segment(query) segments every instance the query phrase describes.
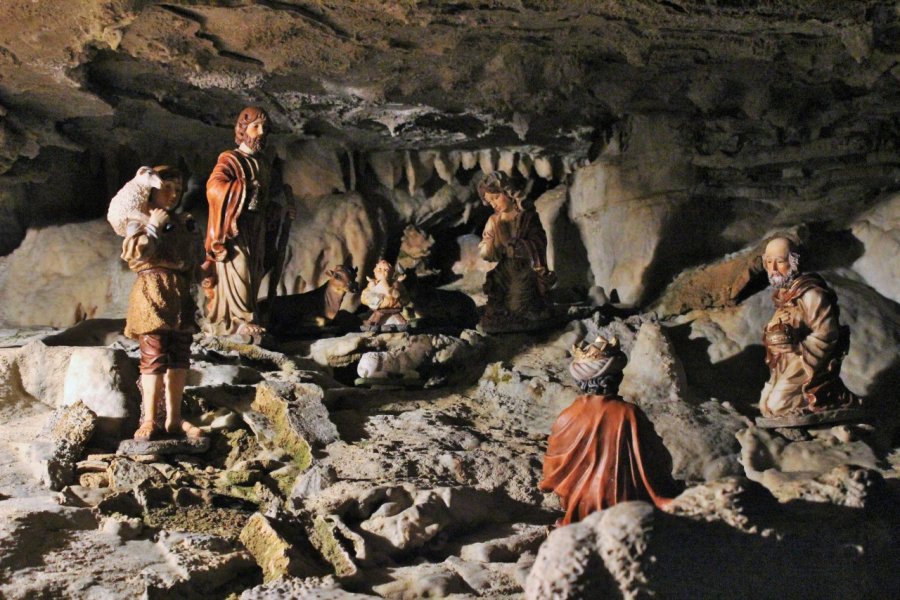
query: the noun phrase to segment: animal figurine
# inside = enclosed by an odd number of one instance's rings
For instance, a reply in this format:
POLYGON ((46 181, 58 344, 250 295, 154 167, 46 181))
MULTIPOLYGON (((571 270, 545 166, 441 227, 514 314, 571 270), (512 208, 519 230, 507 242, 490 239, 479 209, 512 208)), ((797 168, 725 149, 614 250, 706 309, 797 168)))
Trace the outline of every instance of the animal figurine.
POLYGON ((358 269, 348 265, 340 265, 325 272, 329 280, 320 287, 305 293, 280 296, 262 302, 262 309, 269 314, 269 331, 276 336, 283 337, 307 333, 313 328, 321 328, 327 326, 337 315, 344 297, 348 293, 357 293, 359 289, 356 280, 358 269))
POLYGON ((123 185, 110 202, 107 214, 107 219, 117 234, 122 237, 126 236, 126 224, 129 218, 136 221, 146 221, 148 212, 147 205, 152 189, 160 189, 163 181, 153 168, 148 166, 142 166, 137 171, 135 177, 123 185))

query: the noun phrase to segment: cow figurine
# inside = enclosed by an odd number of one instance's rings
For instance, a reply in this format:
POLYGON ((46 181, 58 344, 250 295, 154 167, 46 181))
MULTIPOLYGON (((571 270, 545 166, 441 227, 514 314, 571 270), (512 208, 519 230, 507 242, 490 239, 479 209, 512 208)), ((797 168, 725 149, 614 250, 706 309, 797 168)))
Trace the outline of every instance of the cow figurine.
POLYGON ((338 313, 344 297, 348 292, 356 294, 359 290, 356 280, 358 269, 351 266, 340 265, 325 272, 329 280, 320 287, 305 293, 280 296, 264 302, 264 307, 269 313, 269 321, 268 330, 276 336, 283 337, 308 333, 313 329, 328 326, 338 313))

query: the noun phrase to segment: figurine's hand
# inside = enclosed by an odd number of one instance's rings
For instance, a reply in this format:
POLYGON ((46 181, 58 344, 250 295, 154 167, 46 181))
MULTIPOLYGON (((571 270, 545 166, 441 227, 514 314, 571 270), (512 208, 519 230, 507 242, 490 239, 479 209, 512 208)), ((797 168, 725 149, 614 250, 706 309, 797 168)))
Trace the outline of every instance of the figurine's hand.
POLYGON ((285 212, 288 219, 292 221, 296 219, 297 213, 296 206, 292 203, 285 205, 285 212))
POLYGON ((158 231, 162 231, 163 226, 170 221, 170 216, 168 212, 159 208, 153 208, 150 212, 149 224, 155 227, 158 231))

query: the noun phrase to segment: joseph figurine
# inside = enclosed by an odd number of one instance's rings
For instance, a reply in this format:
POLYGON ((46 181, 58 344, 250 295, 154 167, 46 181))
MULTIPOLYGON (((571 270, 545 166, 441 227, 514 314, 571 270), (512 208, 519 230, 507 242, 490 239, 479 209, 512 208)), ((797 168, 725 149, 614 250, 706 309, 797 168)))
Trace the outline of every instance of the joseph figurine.
MULTIPOLYGON (((205 241, 206 257, 203 286, 207 297, 207 333, 215 335, 237 335, 258 341, 264 332, 257 311, 257 299, 261 281, 274 262, 273 242, 284 208, 270 198, 271 165, 262 155, 269 128, 267 112, 257 107, 247 107, 240 114, 234 127, 236 148, 221 153, 206 186, 209 209, 208 224, 205 241)), ((272 273, 271 277, 279 277, 281 273, 272 273)))

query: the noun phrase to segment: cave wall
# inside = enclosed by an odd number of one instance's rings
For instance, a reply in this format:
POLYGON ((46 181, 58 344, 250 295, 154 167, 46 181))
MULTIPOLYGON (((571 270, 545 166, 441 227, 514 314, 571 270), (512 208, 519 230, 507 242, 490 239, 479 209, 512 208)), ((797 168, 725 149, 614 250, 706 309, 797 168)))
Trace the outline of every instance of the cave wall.
MULTIPOLYGON (((94 298, 54 300, 52 277, 24 279, 14 273, 54 272, 50 226, 102 218, 108 200, 141 164, 177 163, 191 175, 183 207, 204 218, 203 185, 218 153, 232 144, 231 120, 246 103, 267 107, 277 128, 269 147, 301 207, 285 292, 320 284, 328 264, 349 255, 365 271, 382 255, 395 256, 404 224, 417 224, 437 238, 435 261, 461 276, 486 267, 466 257, 466 235, 477 235, 488 214, 473 191, 482 173, 499 168, 525 177, 549 235, 551 265, 560 272, 562 288, 616 290, 623 303, 646 306, 655 301, 679 273, 748 247, 772 231, 801 228, 816 268, 843 269, 894 302, 898 300, 892 254, 898 245, 895 193, 900 186, 898 61, 900 26, 896 6, 886 2, 760 2, 751 6, 698 2, 453 2, 158 2, 146 0, 73 1, 63 10, 51 1, 12 0, 0 7, 0 255, 1 297, 6 324, 39 324, 39 313, 26 318, 19 304, 39 293, 54 324, 66 324, 64 315, 113 315, 127 279, 108 267, 94 298)), ((115 239, 104 250, 115 261, 115 239)))

